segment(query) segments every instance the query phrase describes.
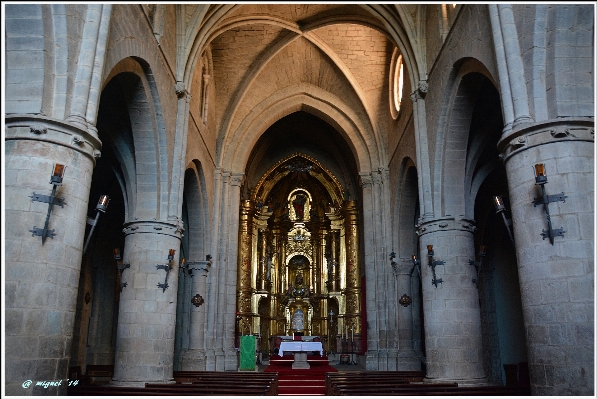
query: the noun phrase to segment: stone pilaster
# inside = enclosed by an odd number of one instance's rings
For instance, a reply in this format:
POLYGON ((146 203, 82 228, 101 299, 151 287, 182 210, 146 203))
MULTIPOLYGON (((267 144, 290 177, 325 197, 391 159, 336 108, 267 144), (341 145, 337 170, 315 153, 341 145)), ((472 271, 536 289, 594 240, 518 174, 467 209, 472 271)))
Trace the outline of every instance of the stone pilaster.
POLYGON ((5 214, 6 231, 4 256, 5 264, 5 370, 4 381, 7 395, 66 395, 66 381, 70 357, 86 221, 89 192, 95 159, 102 145, 92 134, 66 123, 41 116, 29 115, 14 115, 5 118, 5 214), (43 228, 48 214, 49 202, 32 201, 34 193, 50 197, 53 187, 49 179, 57 162, 66 166, 62 185, 57 186, 55 197, 64 199, 63 206, 53 205, 47 228, 56 234, 45 239, 31 234, 34 227, 43 228), (59 387, 36 387, 35 381, 64 380, 59 387), (29 379, 35 382, 25 389, 22 384, 29 379))
POLYGON ((427 371, 427 379, 432 382, 449 381, 471 384, 482 384, 486 382, 483 363, 480 311, 477 287, 471 280, 476 276, 474 268, 467 262, 474 257, 474 222, 465 219, 445 218, 440 220, 425 221, 418 226, 421 254, 421 264, 427 371), (428 245, 432 245, 433 257, 427 251, 428 245), (436 263, 435 268, 431 266, 433 262, 445 262, 442 264, 436 263))
POLYGON ((397 370, 419 370, 421 366, 421 359, 423 355, 421 349, 420 308, 421 304, 419 300, 419 277, 417 271, 413 269, 413 262, 408 259, 401 259, 396 262, 392 261, 392 266, 394 270, 394 286, 396 287, 393 291, 397 295, 394 297, 395 305, 395 314, 394 318, 396 321, 395 327, 398 334, 398 357, 396 366, 397 370), (403 295, 407 295, 411 302, 404 305, 399 304, 399 300, 403 295))
POLYGON ((512 131, 500 140, 497 146, 504 158, 508 181, 524 320, 526 332, 532 395, 594 395, 594 389, 594 192, 594 123, 592 119, 562 118, 512 131), (553 244, 540 234, 549 228, 543 204, 534 206, 533 200, 542 196, 540 187, 536 185, 533 167, 537 162, 545 165, 547 182, 544 186, 547 196, 564 193, 566 202, 558 201, 548 204, 553 229, 563 229, 563 236, 555 236, 553 244))
POLYGON ((207 276, 211 266, 211 260, 205 261, 187 261, 187 267, 192 277, 192 282, 190 296, 192 301, 194 297, 196 302, 190 305, 189 345, 188 350, 184 353, 182 361, 182 370, 206 370, 205 336, 206 306, 201 301, 205 301, 207 276))
POLYGON ((137 221, 126 223, 124 228, 125 238, 124 262, 130 263, 130 268, 125 272, 129 283, 123 290, 120 296, 120 302, 116 344, 115 369, 112 384, 142 386, 147 382, 168 382, 173 380, 173 365, 178 279, 179 251, 182 226, 168 222, 154 221, 137 221), (173 259, 169 262, 168 258, 170 249, 176 250, 173 259), (156 266, 169 265, 173 268, 169 272, 156 266), (157 285, 167 283, 165 290, 157 285))

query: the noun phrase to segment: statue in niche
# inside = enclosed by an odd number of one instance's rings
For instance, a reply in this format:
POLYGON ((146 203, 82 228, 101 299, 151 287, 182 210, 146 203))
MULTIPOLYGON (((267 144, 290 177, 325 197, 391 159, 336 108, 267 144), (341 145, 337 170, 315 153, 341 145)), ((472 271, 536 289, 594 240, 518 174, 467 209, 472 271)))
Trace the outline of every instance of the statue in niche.
POLYGON ((295 280, 295 284, 297 287, 301 287, 304 283, 304 278, 302 272, 300 272, 296 275, 295 280))
POLYGON ((292 205, 295 211, 296 216, 298 221, 299 220, 303 220, 304 218, 304 211, 305 205, 307 201, 307 197, 303 194, 299 193, 292 202, 292 205))
POLYGON ((301 309, 297 309, 294 313, 292 323, 292 329, 295 330, 304 330, 304 314, 302 310, 301 309))

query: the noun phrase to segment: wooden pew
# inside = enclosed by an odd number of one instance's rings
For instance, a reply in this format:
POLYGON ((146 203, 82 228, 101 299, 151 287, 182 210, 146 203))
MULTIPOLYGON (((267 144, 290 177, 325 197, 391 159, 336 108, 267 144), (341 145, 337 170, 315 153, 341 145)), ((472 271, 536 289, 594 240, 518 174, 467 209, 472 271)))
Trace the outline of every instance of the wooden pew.
POLYGON ((277 395, 278 379, 276 373, 221 372, 176 372, 177 378, 184 378, 186 382, 172 383, 148 383, 143 387, 123 387, 100 385, 93 385, 69 387, 67 391, 68 395, 87 396, 98 396, 113 395, 126 396, 185 395, 206 396, 204 395, 254 396, 277 395))
POLYGON ((214 381, 220 381, 223 379, 229 382, 232 378, 234 381, 253 382, 260 382, 269 383, 270 388, 269 391, 272 395, 277 395, 278 391, 278 373, 274 372, 251 373, 245 372, 225 371, 227 372, 200 371, 174 371, 174 379, 177 384, 186 384, 198 382, 214 381))
POLYGON ((100 381, 107 382, 113 377, 114 369, 114 365, 95 365, 87 364, 82 380, 89 383, 92 383, 100 381))
POLYGON ((392 383, 396 382, 402 384, 406 382, 422 382, 425 375, 425 373, 421 371, 349 371, 345 372, 334 372, 326 373, 326 395, 333 395, 333 384, 345 382, 350 383, 362 382, 365 384, 370 381, 384 382, 383 381, 392 383))

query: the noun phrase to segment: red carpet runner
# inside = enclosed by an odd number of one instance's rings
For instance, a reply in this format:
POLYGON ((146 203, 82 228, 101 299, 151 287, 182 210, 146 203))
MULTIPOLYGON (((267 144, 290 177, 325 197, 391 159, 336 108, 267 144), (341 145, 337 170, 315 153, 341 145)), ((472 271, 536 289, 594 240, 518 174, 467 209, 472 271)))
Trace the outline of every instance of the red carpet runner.
POLYGON ((270 372, 278 372, 278 395, 325 395, 325 372, 336 372, 337 370, 329 365, 328 356, 308 356, 307 360, 311 368, 309 369, 292 369, 292 364, 294 359, 292 355, 282 357, 275 355, 270 358, 270 365, 263 371, 270 372))

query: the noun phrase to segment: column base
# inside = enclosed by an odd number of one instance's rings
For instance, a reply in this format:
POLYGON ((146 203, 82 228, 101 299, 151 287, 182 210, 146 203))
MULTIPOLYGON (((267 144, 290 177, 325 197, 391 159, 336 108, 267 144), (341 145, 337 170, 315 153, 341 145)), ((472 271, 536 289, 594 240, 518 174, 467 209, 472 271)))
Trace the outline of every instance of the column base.
POLYGON ((487 378, 471 379, 445 379, 424 378, 423 382, 431 384, 450 383, 457 383, 459 387, 468 386, 484 386, 489 385, 487 378))
POLYGON ((144 388, 146 383, 165 384, 174 384, 177 382, 176 381, 172 379, 173 380, 160 380, 148 381, 150 380, 144 381, 122 381, 112 380, 107 384, 108 386, 123 387, 140 387, 144 388))

